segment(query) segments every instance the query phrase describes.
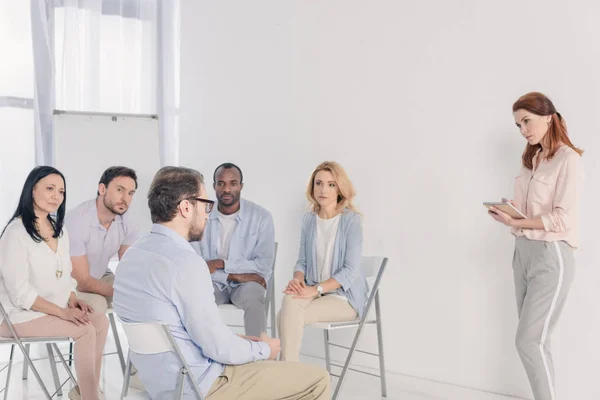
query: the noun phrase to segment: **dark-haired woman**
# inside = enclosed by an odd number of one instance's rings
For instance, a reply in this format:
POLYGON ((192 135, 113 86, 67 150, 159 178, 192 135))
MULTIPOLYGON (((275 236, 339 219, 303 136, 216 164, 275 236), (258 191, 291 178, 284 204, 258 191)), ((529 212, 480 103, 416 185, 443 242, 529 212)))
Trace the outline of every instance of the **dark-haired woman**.
MULTIPOLYGON (((104 397, 99 388, 102 355, 108 329, 108 319, 102 314, 93 312, 89 305, 78 298, 75 291, 76 283, 71 277, 71 266, 68 235, 63 226, 66 194, 64 176, 55 168, 43 166, 34 168, 26 179, 16 211, 0 236, 0 300, 14 326, 16 334, 22 337, 72 337, 75 341, 75 365, 79 386, 69 392, 69 399, 97 400, 104 397)), ((5 321, 1 321, 0 334, 6 337, 12 336, 5 321)))
POLYGON ((512 232, 516 237, 513 265, 519 321, 516 337, 516 346, 526 371, 536 400, 555 400, 555 384, 550 343, 551 336, 565 303, 574 274, 575 265, 574 250, 579 246, 578 223, 583 177, 581 158, 582 151, 573 145, 568 136, 565 122, 550 100, 544 94, 533 92, 522 96, 513 104, 513 113, 516 124, 527 143, 522 159, 521 171, 515 182, 515 199, 513 203, 528 219, 514 219, 497 209, 492 209, 489 214, 496 220, 512 228, 512 232))

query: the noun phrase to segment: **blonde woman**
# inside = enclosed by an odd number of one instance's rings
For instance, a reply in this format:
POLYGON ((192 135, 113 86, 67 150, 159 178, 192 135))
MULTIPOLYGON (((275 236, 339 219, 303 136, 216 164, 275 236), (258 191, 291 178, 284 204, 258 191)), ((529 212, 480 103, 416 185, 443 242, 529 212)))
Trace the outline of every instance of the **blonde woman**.
POLYGON ((363 315, 367 296, 367 286, 366 279, 360 267, 363 238, 361 217, 352 204, 355 192, 352 184, 343 168, 335 162, 323 162, 312 173, 307 190, 307 197, 313 209, 303 217, 299 254, 293 278, 287 285, 278 321, 282 346, 282 361, 298 361, 304 326, 321 321, 340 321, 353 320, 363 315))

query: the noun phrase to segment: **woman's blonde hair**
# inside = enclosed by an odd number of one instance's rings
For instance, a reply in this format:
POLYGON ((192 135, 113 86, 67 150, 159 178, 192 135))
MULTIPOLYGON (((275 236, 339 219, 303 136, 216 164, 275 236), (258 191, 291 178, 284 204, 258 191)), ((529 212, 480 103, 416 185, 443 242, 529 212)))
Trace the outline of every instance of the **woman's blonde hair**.
POLYGON ((314 184, 317 173, 321 171, 329 171, 333 176, 338 190, 337 209, 339 211, 346 209, 348 209, 358 213, 352 202, 356 194, 354 187, 348 176, 342 166, 336 162, 332 161, 325 161, 316 167, 312 173, 307 188, 306 195, 313 212, 320 212, 320 206, 314 195, 314 184))

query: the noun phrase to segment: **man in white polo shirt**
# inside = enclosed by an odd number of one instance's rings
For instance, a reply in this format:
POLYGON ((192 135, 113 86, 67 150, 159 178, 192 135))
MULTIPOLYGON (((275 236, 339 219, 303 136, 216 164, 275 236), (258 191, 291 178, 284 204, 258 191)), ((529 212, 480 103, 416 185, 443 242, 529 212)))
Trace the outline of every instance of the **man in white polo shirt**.
MULTIPOLYGON (((96 198, 85 202, 68 212, 65 218, 65 223, 69 234, 70 252, 72 264, 72 276, 78 283, 77 288, 80 298, 89 303, 96 312, 106 313, 107 309, 112 307, 114 278, 114 273, 108 268, 110 260, 116 253, 121 260, 129 246, 136 241, 138 234, 137 230, 133 222, 126 213, 137 188, 137 176, 134 170, 123 166, 113 166, 104 171, 99 182, 96 198)), ((136 373, 137 371, 134 367, 130 381, 130 387, 145 390, 136 373)))
POLYGON ((117 253, 120 260, 127 249, 137 238, 137 231, 132 221, 126 213, 137 188, 137 176, 134 170, 120 165, 106 169, 100 179, 96 198, 85 202, 68 212, 65 221, 70 241, 70 252, 73 269, 72 276, 77 280, 80 297, 89 303, 95 311, 105 313, 107 309, 112 306, 114 275, 108 268, 110 260, 117 253))

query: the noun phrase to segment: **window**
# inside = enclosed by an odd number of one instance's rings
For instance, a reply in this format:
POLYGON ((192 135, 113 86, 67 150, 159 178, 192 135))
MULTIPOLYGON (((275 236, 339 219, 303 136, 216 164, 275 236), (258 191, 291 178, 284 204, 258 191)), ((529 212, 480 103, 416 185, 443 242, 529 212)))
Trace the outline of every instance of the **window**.
POLYGON ((0 229, 2 229, 14 211, 24 182, 26 177, 35 164, 33 96, 33 57, 32 53, 30 1, 0 0, 0 46, 3 56, 0 66, 0 186, 0 229))
POLYGON ((61 110, 147 114, 157 113, 157 9, 155 1, 137 2, 108 0, 87 2, 71 1, 66 0, 54 10, 54 25, 56 108, 61 110), (119 12, 123 15, 114 15, 119 12))

